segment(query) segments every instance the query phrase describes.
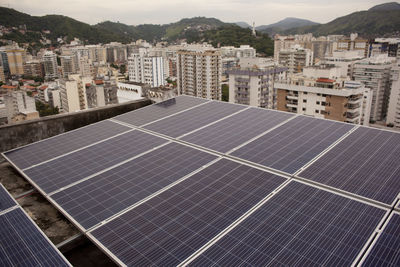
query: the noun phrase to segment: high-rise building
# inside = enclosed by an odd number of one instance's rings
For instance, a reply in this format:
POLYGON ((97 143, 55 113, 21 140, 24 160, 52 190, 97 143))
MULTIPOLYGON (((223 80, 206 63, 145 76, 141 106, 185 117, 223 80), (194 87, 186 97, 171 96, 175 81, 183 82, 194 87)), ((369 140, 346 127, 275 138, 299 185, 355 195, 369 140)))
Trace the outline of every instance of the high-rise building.
POLYGON ((274 83, 277 90, 277 109, 283 111, 291 112, 299 114, 357 124, 369 125, 369 114, 371 98, 370 89, 366 88, 360 82, 348 81, 345 82, 327 78, 311 78, 304 80, 300 79, 293 79, 285 83, 274 83))
POLYGON ((5 75, 3 66, 0 66, 0 82, 5 82, 5 75))
POLYGON ((288 68, 288 73, 301 73, 304 67, 311 66, 313 63, 313 52, 309 49, 305 49, 299 46, 300 45, 295 45, 295 46, 289 49, 283 50, 280 51, 278 57, 278 63, 283 66, 288 68))
POLYGON ((165 78, 166 80, 164 69, 164 61, 163 57, 153 56, 148 56, 146 52, 142 51, 137 53, 132 53, 128 60, 128 67, 129 81, 134 82, 148 84, 153 87, 157 87, 165 85, 165 78))
POLYGON ((396 128, 400 128, 400 59, 393 68, 392 67, 390 80, 391 86, 389 101, 388 105, 386 121, 387 124, 392 124, 396 128))
POLYGON ((36 110, 35 99, 31 97, 27 96, 26 91, 9 91, 4 97, 5 106, 7 111, 8 123, 24 120, 28 120, 32 119, 39 118, 39 114, 36 110))
POLYGON ((118 102, 117 94, 118 88, 115 82, 100 80, 102 79, 97 79, 90 83, 86 84, 86 92, 88 104, 88 108, 100 107, 105 106, 111 104, 117 104, 118 102))
POLYGON ((368 57, 373 57, 382 54, 388 55, 390 57, 395 57, 399 59, 400 59, 400 38, 377 38, 369 44, 368 57))
POLYGON ((71 74, 75 74, 77 73, 76 64, 76 57, 73 55, 64 55, 60 56, 60 57, 62 73, 63 77, 66 78, 71 74))
POLYGON ((38 60, 30 60, 32 61, 27 61, 24 65, 24 73, 26 76, 39 77, 44 77, 44 67, 42 63, 38 60))
POLYGON ((274 88, 274 82, 283 78, 286 72, 286 68, 271 67, 268 69, 247 68, 233 69, 228 71, 229 77, 229 102, 248 105, 265 108, 274 109, 276 108, 276 91, 274 88))
POLYGON ((368 46, 369 40, 365 39, 358 38, 358 34, 354 33, 353 33, 349 35, 351 36, 349 37, 341 38, 341 39, 337 41, 337 44, 336 49, 340 51, 358 51, 360 56, 366 57, 368 54, 368 50, 369 44, 368 46))
POLYGON ((99 45, 86 45, 88 46, 84 46, 88 49, 89 55, 89 59, 93 62, 101 63, 105 63, 107 58, 106 48, 99 45))
POLYGON ((354 64, 354 71, 353 76, 354 80, 359 81, 372 90, 372 95, 371 120, 376 121, 381 121, 385 119, 387 110, 390 92, 390 72, 394 62, 396 58, 390 58, 386 55, 381 55, 376 57, 364 59, 359 61, 354 64))
POLYGON ((88 109, 88 104, 86 92, 86 85, 92 81, 90 77, 81 77, 78 73, 73 75, 69 75, 68 79, 60 79, 60 87, 61 103, 63 111, 68 112, 72 112, 80 110, 88 109))
POLYGON ((8 63, 9 71, 11 75, 23 75, 24 73, 24 64, 26 60, 26 51, 23 49, 16 48, 6 49, 8 63))
POLYGON ((44 67, 45 77, 47 79, 53 79, 58 77, 58 70, 57 59, 57 55, 51 51, 47 51, 43 54, 42 61, 44 67))
POLYGON ((356 51, 334 51, 331 56, 325 58, 322 62, 325 64, 329 65, 333 65, 340 68, 340 76, 343 77, 353 77, 354 65, 355 63, 363 58, 363 56, 360 56, 358 52, 356 51))
POLYGON ((220 100, 221 98, 222 61, 220 52, 216 50, 208 50, 201 49, 197 50, 181 50, 177 52, 177 79, 178 93, 211 99, 220 100))

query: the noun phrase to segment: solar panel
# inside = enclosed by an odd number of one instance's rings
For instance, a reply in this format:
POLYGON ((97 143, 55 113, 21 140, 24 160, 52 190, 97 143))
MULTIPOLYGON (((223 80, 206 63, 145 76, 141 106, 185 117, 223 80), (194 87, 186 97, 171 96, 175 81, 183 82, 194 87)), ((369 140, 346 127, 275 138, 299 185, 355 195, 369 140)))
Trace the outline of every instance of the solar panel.
POLYGON ((385 203, 390 204, 393 202, 400 192, 400 185, 399 181, 400 173, 400 134, 392 132, 362 127, 357 129, 331 150, 298 175, 300 176, 321 183, 385 203))
POLYGON ((372 249, 363 263, 362 266, 400 266, 400 215, 395 213, 394 213, 387 226, 386 225, 372 249))
POLYGON ((27 216, 20 207, 5 213, 0 216, 0 266, 70 266, 69 264, 61 254, 50 242, 37 227, 27 216))
POLYGON ((129 130, 130 128, 121 125, 107 120, 105 120, 73 131, 34 143, 5 153, 5 156, 15 164, 20 169, 24 169, 33 165, 49 160, 53 158, 102 140, 123 132, 129 130))
POLYGON ((195 132, 182 138, 182 140, 214 150, 223 153, 225 153, 236 147, 268 130, 294 116, 293 114, 274 111, 256 108, 250 108, 233 116, 195 132))
POLYGON ((10 208, 17 205, 17 204, 15 201, 1 183, 0 185, 0 212, 1 212, 10 208))
POLYGON ((246 145, 231 153, 230 154, 236 157, 260 164, 269 167, 292 174, 294 173, 340 138, 355 126, 332 121, 316 119, 299 115, 298 117, 266 134, 246 145))
POLYGON ((200 98, 196 98, 187 96, 178 96, 178 97, 171 99, 149 106, 120 115, 114 118, 115 119, 136 126, 140 126, 165 117, 184 110, 191 108, 200 104, 208 102, 208 100, 200 98))
POLYGON ((52 198, 80 224, 87 229, 104 220, 116 214, 124 209, 149 196, 159 190, 216 159, 216 156, 182 145, 172 143, 160 148, 113 169, 53 195, 52 198))
POLYGON ((145 128, 171 137, 178 137, 222 118, 238 111, 242 110, 246 108, 245 106, 237 105, 233 105, 228 103, 220 102, 213 102, 208 103, 184 112, 175 115, 153 123, 143 127, 145 128))
POLYGON ((121 162, 167 142, 167 140, 139 131, 135 130, 113 138, 95 145, 65 156, 24 171, 26 175, 30 177, 41 189, 47 193, 52 192, 70 184, 80 180, 121 162))
POLYGON ((224 229, 285 181, 287 179, 225 159, 222 159, 198 173, 146 202, 98 228, 90 233, 125 264, 132 266, 145 266, 150 265, 175 266, 181 262, 224 229))
POLYGON ((213 265, 222 266, 301 266, 350 266, 353 262, 385 214, 385 210, 381 209, 325 191, 296 182, 291 182, 262 206, 194 260, 191 265, 196 266, 209 266, 213 265))

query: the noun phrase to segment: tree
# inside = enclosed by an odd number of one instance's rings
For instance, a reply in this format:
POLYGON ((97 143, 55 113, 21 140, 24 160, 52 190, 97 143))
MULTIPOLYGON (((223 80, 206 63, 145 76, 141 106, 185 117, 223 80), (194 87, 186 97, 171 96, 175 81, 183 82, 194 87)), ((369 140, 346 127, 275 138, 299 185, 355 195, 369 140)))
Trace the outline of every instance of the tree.
POLYGON ((226 84, 222 84, 221 88, 222 94, 222 101, 229 102, 229 86, 226 84))

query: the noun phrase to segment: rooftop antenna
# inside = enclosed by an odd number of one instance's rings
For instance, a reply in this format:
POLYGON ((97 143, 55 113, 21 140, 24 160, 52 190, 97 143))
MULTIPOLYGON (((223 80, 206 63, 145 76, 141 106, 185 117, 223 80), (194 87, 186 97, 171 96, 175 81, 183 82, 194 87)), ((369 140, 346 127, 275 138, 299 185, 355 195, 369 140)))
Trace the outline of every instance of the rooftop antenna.
POLYGON ((253 36, 256 36, 255 23, 256 22, 253 22, 252 33, 253 36))

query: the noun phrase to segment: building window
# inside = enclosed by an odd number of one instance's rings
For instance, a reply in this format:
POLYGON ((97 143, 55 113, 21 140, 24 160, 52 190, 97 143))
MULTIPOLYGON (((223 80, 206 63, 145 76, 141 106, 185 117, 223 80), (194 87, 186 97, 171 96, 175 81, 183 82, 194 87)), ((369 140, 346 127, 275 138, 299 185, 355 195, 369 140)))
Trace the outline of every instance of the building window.
POLYGON ((320 105, 320 101, 316 101, 316 104, 319 105, 320 105))
POLYGON ((303 92, 303 94, 307 95, 308 93, 307 92, 303 92))
POLYGON ((315 110, 315 113, 319 113, 319 110, 315 110))
POLYGON ((321 94, 319 93, 317 93, 317 96, 321 96, 321 94))
POLYGON ((307 100, 305 99, 303 99, 303 103, 307 103, 307 100))
POLYGON ((302 110, 305 111, 306 111, 306 108, 303 107, 302 110))

